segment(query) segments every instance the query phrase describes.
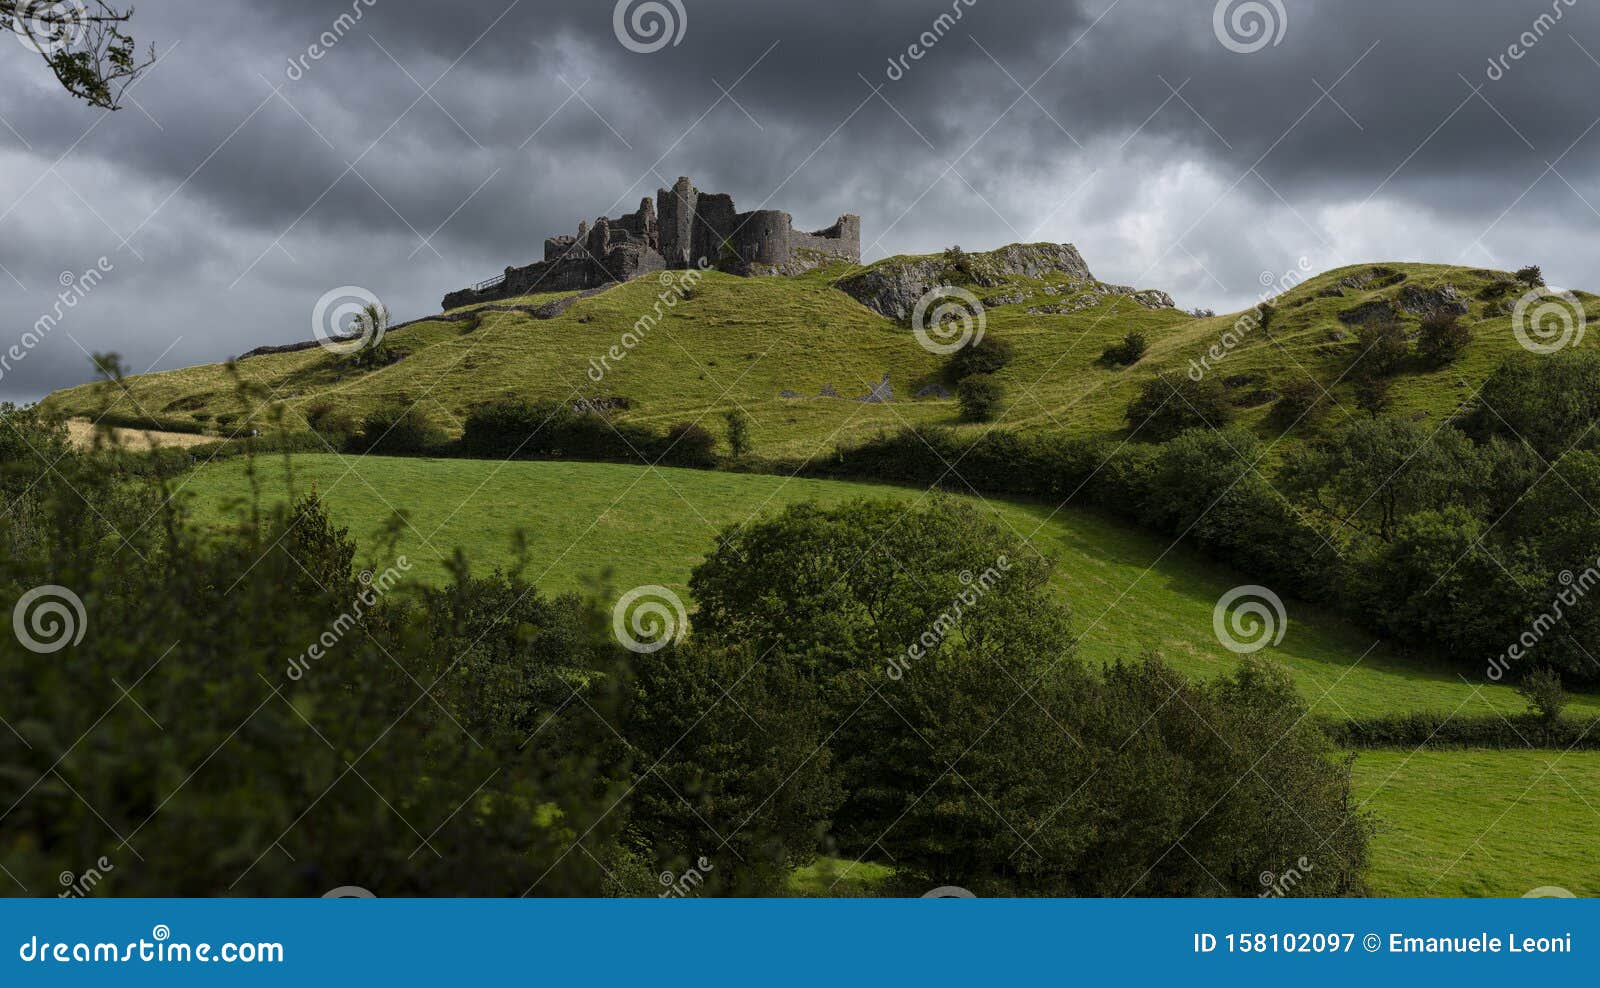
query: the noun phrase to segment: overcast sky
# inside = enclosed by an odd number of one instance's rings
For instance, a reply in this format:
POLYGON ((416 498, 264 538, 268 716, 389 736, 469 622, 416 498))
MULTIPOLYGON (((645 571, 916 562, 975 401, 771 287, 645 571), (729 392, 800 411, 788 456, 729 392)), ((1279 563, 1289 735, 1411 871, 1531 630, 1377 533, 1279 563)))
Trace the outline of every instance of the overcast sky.
POLYGON ((0 352, 55 307, 67 271, 110 270, 39 344, 0 375, 0 399, 28 400, 90 377, 87 352, 117 350, 136 372, 222 359, 257 345, 309 339, 316 300, 343 284, 370 289, 402 320, 435 311, 444 293, 539 257, 544 236, 630 209, 682 173, 748 208, 783 208, 808 230, 861 213, 867 257, 1043 239, 1075 243, 1100 279, 1168 290, 1184 307, 1243 308, 1284 272, 1379 260, 1423 260, 1510 268, 1537 261, 1558 286, 1599 289, 1600 14, 1580 0, 1256 0, 809 0, 623 0, 619 35, 614 0, 169 0, 138 5, 133 31, 161 55, 122 110, 110 115, 72 101, 14 37, 0 40, 0 352))

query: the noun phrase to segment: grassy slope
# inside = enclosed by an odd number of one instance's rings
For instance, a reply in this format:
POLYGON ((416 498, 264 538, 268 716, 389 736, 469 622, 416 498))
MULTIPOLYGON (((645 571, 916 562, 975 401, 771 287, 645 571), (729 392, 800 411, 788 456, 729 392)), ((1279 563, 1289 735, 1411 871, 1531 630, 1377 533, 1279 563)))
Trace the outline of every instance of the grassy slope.
MULTIPOLYGON (((462 323, 425 322, 392 332, 388 342, 406 358, 376 371, 348 371, 320 350, 252 358, 237 365, 241 379, 284 402, 290 427, 314 404, 328 401, 357 414, 388 401, 414 402, 444 427, 455 430, 470 407, 499 396, 576 397, 626 396, 635 403, 628 417, 661 424, 707 417, 738 404, 752 416, 755 439, 764 455, 810 454, 910 423, 956 424, 953 402, 913 399, 914 392, 935 380, 941 361, 918 346, 909 330, 874 314, 831 286, 847 269, 835 268, 796 278, 738 278, 712 272, 598 385, 586 376, 591 360, 599 358, 656 305, 663 288, 655 278, 640 279, 578 303, 556 319, 539 321, 520 313, 488 313, 474 332, 462 323), (899 400, 867 406, 847 399, 865 393, 887 371, 899 400), (845 398, 785 400, 781 390, 812 396, 831 383, 845 398)), ((1147 310, 1121 297, 1069 315, 1029 315, 1027 309, 1071 299, 1040 293, 1048 282, 1018 279, 1013 286, 982 291, 990 296, 1022 289, 1029 300, 988 310, 988 332, 1014 343, 1018 360, 999 375, 1012 387, 1003 428, 1055 429, 1074 434, 1114 434, 1123 429, 1122 414, 1141 383, 1159 369, 1182 372, 1235 325, 1233 316, 1196 319, 1172 310, 1147 310), (1135 368, 1113 371, 1096 362, 1105 346, 1134 330, 1150 337, 1150 352, 1135 368)), ((1379 298, 1395 298, 1404 287, 1454 286, 1473 300, 1468 320, 1475 340, 1462 361, 1443 371, 1404 374, 1395 382, 1395 411, 1436 420, 1448 415, 1505 356, 1518 351, 1508 315, 1485 318, 1487 303, 1476 297, 1496 275, 1479 269, 1395 263, 1383 267, 1406 275, 1406 283, 1346 291, 1342 298, 1321 296, 1341 279, 1372 269, 1366 265, 1327 272, 1283 294, 1273 334, 1251 333, 1217 366, 1248 423, 1263 428, 1271 393, 1288 381, 1310 375, 1333 391, 1328 421, 1338 422, 1354 408, 1348 383, 1337 383, 1357 350, 1353 329, 1339 322, 1339 312, 1379 298)), ((133 377, 116 407, 126 413, 231 417, 233 429, 250 414, 222 364, 133 377)), ((56 393, 46 403, 65 412, 90 413, 100 400, 88 386, 56 393)), ((536 303, 559 295, 516 300, 536 303)), ((259 412, 250 425, 266 426, 259 412)))
POLYGON ((1600 820, 1600 753, 1434 751, 1420 753, 1364 752, 1358 760, 1356 773, 1359 796, 1378 817, 1380 831, 1374 845, 1372 883, 1383 894, 1409 896, 1521 896, 1538 887, 1557 886, 1584 897, 1600 895, 1600 870, 1595 867, 1594 838, 1600 820))
MULTIPOLYGON (((412 559, 422 580, 442 580, 445 560, 459 546, 480 571, 509 561, 512 532, 524 528, 530 552, 530 576, 549 591, 577 588, 606 572, 616 591, 655 582, 686 592, 687 574, 714 544, 719 529, 798 501, 836 502, 857 497, 891 497, 911 504, 924 496, 919 491, 878 485, 604 464, 364 458, 321 455, 296 457, 294 479, 298 491, 316 486, 365 551, 376 544, 375 533, 396 508, 408 512, 409 523, 398 548, 412 559)), ((1073 606, 1085 656, 1102 661, 1154 648, 1191 674, 1206 675, 1232 667, 1237 659, 1219 645, 1212 631, 1211 610, 1222 593, 1247 580, 1151 536, 1093 513, 990 500, 1004 523, 1058 563, 1056 579, 1073 606)), ((1290 601, 1288 633, 1273 654, 1290 668, 1319 715, 1339 717, 1414 710, 1520 711, 1525 705, 1505 687, 1473 688, 1446 669, 1429 670, 1381 648, 1368 652, 1374 641, 1305 603, 1290 601)), ((242 461, 230 459, 202 469, 185 485, 202 520, 220 524, 249 491, 242 461)), ((268 491, 283 490, 281 460, 263 461, 259 475, 268 491)))
MULTIPOLYGON (((1593 836, 1600 821, 1600 753, 1469 751, 1363 752, 1356 762, 1356 795, 1374 816, 1379 831, 1372 845, 1369 881, 1375 895, 1408 897, 1520 897, 1536 889, 1555 886, 1584 897, 1600 896, 1600 870, 1593 865, 1593 836)), ((889 879, 893 870, 879 863, 823 858, 796 873, 791 886, 796 895, 871 895, 889 879)), ((1306 855, 1315 868, 1318 859, 1314 851, 1306 855)))

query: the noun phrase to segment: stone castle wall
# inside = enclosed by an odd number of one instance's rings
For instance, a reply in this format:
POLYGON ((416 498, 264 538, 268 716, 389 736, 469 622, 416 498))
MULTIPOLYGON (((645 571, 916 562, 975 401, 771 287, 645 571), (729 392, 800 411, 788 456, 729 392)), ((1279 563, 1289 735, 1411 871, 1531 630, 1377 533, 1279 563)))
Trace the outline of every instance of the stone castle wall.
POLYGON ((794 275, 831 262, 859 263, 861 251, 860 217, 844 215, 832 227, 812 233, 795 231, 790 214, 770 209, 739 213, 730 195, 699 192, 688 178, 680 178, 671 189, 659 190, 655 199, 644 198, 635 213, 580 224, 577 234, 550 237, 544 241, 543 260, 521 267, 508 267, 499 279, 446 295, 443 304, 445 310, 537 292, 585 290, 663 270, 713 267, 743 275, 794 275))

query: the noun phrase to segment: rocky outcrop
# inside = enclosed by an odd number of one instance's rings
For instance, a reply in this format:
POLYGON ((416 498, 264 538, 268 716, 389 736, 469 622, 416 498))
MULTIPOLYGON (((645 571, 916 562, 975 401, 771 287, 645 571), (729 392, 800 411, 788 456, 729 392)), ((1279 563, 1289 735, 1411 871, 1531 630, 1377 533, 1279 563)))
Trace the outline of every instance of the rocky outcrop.
POLYGON ((1394 303, 1384 298, 1370 302, 1339 312, 1338 319, 1348 325, 1361 325, 1392 320, 1398 316, 1398 310, 1394 303))
POLYGON ((1398 301, 1401 309, 1410 314, 1422 317, 1443 313, 1463 315, 1469 311, 1470 305, 1464 295, 1452 285, 1448 284, 1436 289, 1426 289, 1412 285, 1401 290, 1398 301))
MULTIPOLYGON (((1029 315, 1070 314, 1080 312, 1095 307, 1113 298, 1125 298, 1146 309, 1166 309, 1175 308, 1175 303, 1168 293, 1156 290, 1139 290, 1126 286, 1097 284, 1080 292, 1062 303, 1034 307, 1027 310, 1029 315)), ((1052 292, 1047 290, 1047 294, 1060 294, 1052 292)))
POLYGON ((890 259, 836 282, 834 286, 881 315, 899 321, 910 318, 919 300, 933 288, 943 285, 973 284, 979 287, 998 287, 1017 277, 1036 279, 1055 274, 1065 274, 1078 283, 1091 284, 1095 280, 1077 249, 1069 244, 1017 244, 986 253, 890 259))

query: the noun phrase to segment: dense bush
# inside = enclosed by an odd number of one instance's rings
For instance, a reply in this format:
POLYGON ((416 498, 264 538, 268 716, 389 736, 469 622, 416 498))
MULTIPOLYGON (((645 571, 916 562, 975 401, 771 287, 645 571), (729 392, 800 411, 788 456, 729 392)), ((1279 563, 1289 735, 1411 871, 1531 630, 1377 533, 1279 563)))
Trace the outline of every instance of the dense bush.
POLYGON ((1438 368, 1447 366, 1459 358, 1471 342, 1471 333, 1455 313, 1439 312, 1424 318, 1417 344, 1418 355, 1429 367, 1438 368))
POLYGON ((1379 321, 1362 324, 1357 330, 1357 343, 1354 362, 1349 373, 1354 379, 1379 379, 1391 376, 1403 369, 1410 355, 1410 345, 1404 329, 1399 323, 1391 321, 1379 321))
POLYGON ((1105 349, 1100 358, 1101 362, 1116 366, 1130 366, 1138 362, 1148 350, 1148 340, 1143 333, 1130 333, 1124 337, 1122 341, 1105 349))
MULTIPOLYGON (((34 650, 13 635, 0 636, 0 673, 6 680, 8 730, 0 740, 0 796, 10 808, 0 845, 9 872, 34 892, 57 889, 56 875, 106 858, 115 864, 97 894, 318 896, 338 886, 359 885, 383 895, 591 895, 624 891, 607 874, 629 875, 612 784, 622 766, 597 767, 590 752, 603 751, 611 734, 588 710, 615 713, 602 689, 586 689, 583 679, 560 691, 531 697, 464 674, 461 650, 479 630, 450 609, 406 593, 406 562, 392 557, 367 563, 381 575, 366 583, 353 576, 348 546, 314 500, 291 512, 257 510, 231 530, 201 533, 160 496, 128 498, 126 481, 91 458, 71 456, 35 489, 38 511, 0 521, 0 596, 10 603, 43 584, 65 587, 83 606, 63 605, 52 649, 34 650), (501 744, 497 723, 539 723, 551 716, 568 726, 568 742, 556 746, 522 735, 501 744), (133 702, 104 690, 113 681, 129 688, 133 702)), ((621 676, 616 647, 591 632, 570 639, 532 638, 513 656, 517 670, 582 667, 593 682, 621 676)))
POLYGON ((784 894, 792 869, 810 863, 821 849, 842 793, 833 756, 824 743, 834 725, 827 718, 816 683, 791 664, 772 660, 748 647, 703 645, 693 641, 638 658, 634 700, 624 730, 645 768, 633 802, 634 825, 651 845, 652 870, 679 875, 699 871, 699 894, 784 894))
POLYGON ((1221 429, 1232 421, 1233 411, 1222 385, 1209 376, 1196 380, 1187 376, 1174 378, 1160 373, 1142 386, 1141 391, 1127 409, 1126 419, 1136 438, 1146 442, 1163 442, 1191 428, 1221 429))
POLYGON ((700 424, 679 423, 663 433, 635 423, 615 421, 607 411, 585 408, 580 411, 565 402, 507 399, 475 407, 464 422, 460 448, 469 455, 499 459, 578 459, 702 467, 715 465, 715 437, 700 424))
POLYGON ((713 644, 740 643, 763 664, 793 667, 820 684, 846 797, 834 827, 843 851, 893 859, 909 889, 955 884, 989 895, 1251 895, 1260 892, 1259 873, 1280 869, 1311 841, 1328 852, 1328 864, 1300 894, 1358 893, 1369 826, 1350 806, 1349 764, 1337 762, 1284 675, 1261 665, 1199 687, 1155 659, 1123 664, 1101 673, 1076 660, 1070 618, 1048 586, 1049 566, 1027 544, 972 507, 952 502, 908 512, 900 503, 862 502, 831 509, 801 504, 772 519, 729 529, 690 583, 700 608, 694 635, 713 644), (1189 854, 1168 854, 1180 838, 1189 854))
POLYGON ((1004 386, 989 374, 974 374, 964 378, 957 386, 957 395, 962 420, 968 422, 991 422, 999 416, 1004 398, 1004 386))
POLYGON ((730 455, 734 460, 742 460, 750 456, 754 451, 749 417, 741 410, 736 408, 725 413, 724 417, 727 428, 727 436, 730 455))
POLYGON ((1517 354, 1501 364, 1488 378, 1479 393, 1478 408, 1465 425, 1468 432, 1481 438, 1496 435, 1515 441, 1526 441, 1547 461, 1554 460, 1576 444, 1591 445, 1600 438, 1593 425, 1600 416, 1600 352, 1586 349, 1569 349, 1553 354, 1517 354))
POLYGON ((353 448, 362 452, 384 455, 414 455, 435 452, 444 446, 447 437, 441 428, 435 424, 416 406, 388 405, 372 411, 362 419, 360 430, 351 441, 353 448))
POLYGON ((1014 360, 1014 349, 1008 342, 992 335, 984 335, 974 343, 961 348, 949 357, 946 367, 946 376, 949 381, 958 383, 964 378, 977 374, 994 374, 1009 365, 1014 360))

